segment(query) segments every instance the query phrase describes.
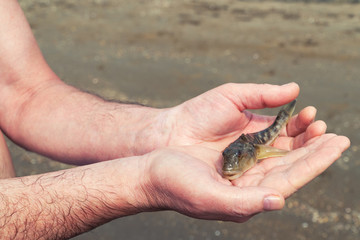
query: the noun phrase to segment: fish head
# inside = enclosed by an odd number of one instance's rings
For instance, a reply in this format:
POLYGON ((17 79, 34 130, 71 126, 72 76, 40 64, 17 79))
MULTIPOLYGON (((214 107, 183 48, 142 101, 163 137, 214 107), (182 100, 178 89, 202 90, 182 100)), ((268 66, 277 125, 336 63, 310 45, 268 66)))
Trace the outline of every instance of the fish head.
POLYGON ((233 180, 239 177, 246 171, 250 168, 255 165, 257 161, 256 156, 256 149, 253 143, 241 143, 241 145, 231 146, 227 147, 223 152, 223 166, 222 170, 224 177, 230 180, 233 180))

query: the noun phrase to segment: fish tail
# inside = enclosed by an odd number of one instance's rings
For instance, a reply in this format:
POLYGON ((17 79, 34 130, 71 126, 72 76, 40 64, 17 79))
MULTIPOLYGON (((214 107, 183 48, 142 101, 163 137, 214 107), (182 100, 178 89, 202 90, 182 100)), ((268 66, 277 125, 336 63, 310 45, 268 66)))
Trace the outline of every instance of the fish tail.
POLYGON ((242 137, 247 139, 247 140, 256 144, 268 144, 266 145, 272 144, 279 134, 281 129, 287 124, 293 113, 295 109, 296 101, 296 99, 291 102, 283 107, 279 112, 273 124, 266 129, 263 130, 255 133, 246 134, 246 135, 242 137))
POLYGON ((291 117, 295 109, 296 101, 296 99, 294 100, 288 104, 283 107, 282 110, 284 111, 291 117))

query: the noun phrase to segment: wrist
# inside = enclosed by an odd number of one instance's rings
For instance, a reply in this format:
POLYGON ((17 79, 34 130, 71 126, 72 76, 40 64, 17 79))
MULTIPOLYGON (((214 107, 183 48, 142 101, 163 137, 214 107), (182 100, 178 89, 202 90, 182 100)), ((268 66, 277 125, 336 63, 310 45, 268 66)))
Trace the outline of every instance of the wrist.
POLYGON ((112 204, 110 207, 117 210, 115 218, 116 217, 131 215, 146 211, 152 210, 153 206, 148 197, 148 192, 152 192, 152 188, 149 179, 149 172, 147 168, 148 167, 151 154, 145 154, 145 155, 112 160, 101 163, 100 164, 105 164, 106 168, 102 166, 104 177, 108 182, 103 183, 111 187, 110 196, 112 204))
POLYGON ((149 153, 159 148, 165 147, 169 145, 171 140, 171 133, 173 128, 171 120, 171 109, 160 109, 144 107, 141 111, 144 111, 143 116, 139 118, 139 126, 136 131, 132 131, 134 134, 134 138, 132 143, 130 144, 133 150, 133 155, 141 155, 149 153))
POLYGON ((177 183, 173 182, 168 177, 173 169, 169 166, 175 156, 173 151, 169 148, 159 148, 138 158, 137 169, 135 172, 139 174, 135 179, 136 184, 132 187, 134 195, 127 199, 132 199, 132 205, 142 212, 175 209, 171 207, 171 202, 176 200, 176 196, 168 189, 176 188, 177 183))

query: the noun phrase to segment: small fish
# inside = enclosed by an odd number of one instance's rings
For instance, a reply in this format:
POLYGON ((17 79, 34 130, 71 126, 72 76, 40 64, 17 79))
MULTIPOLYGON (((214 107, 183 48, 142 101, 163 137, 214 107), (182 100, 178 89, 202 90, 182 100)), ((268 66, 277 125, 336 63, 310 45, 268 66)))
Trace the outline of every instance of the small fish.
POLYGON ((255 165, 258 161, 258 160, 270 157, 278 157, 286 155, 287 151, 270 146, 278 136, 282 128, 286 126, 295 109, 296 99, 282 108, 279 112, 273 124, 269 127, 261 131, 255 133, 243 134, 226 148, 222 153, 224 162, 222 170, 224 177, 230 180, 233 180, 239 177, 245 172, 255 165))

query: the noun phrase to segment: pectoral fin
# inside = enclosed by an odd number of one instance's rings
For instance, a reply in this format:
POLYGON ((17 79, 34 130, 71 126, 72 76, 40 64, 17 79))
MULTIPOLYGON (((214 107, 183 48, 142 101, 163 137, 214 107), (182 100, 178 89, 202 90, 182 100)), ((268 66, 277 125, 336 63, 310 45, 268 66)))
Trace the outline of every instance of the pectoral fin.
POLYGON ((262 159, 272 157, 278 157, 286 155, 288 152, 287 150, 279 149, 271 146, 265 145, 256 145, 257 155, 257 159, 262 159))

